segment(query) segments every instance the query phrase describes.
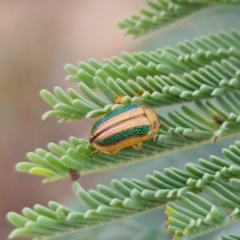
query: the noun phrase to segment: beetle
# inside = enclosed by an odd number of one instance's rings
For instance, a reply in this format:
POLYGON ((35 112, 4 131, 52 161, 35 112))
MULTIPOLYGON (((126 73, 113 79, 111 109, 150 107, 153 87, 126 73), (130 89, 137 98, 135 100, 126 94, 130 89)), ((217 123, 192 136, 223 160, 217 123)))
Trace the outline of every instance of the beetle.
POLYGON ((108 154, 115 154, 120 150, 124 148, 132 146, 134 149, 141 150, 142 146, 142 142, 148 139, 154 142, 155 138, 154 137, 156 133, 158 133, 161 125, 160 121, 155 111, 148 107, 140 105, 135 104, 131 104, 120 108, 112 112, 105 115, 95 122, 90 130, 89 135, 89 143, 97 150, 91 153, 91 157, 100 152, 108 154))

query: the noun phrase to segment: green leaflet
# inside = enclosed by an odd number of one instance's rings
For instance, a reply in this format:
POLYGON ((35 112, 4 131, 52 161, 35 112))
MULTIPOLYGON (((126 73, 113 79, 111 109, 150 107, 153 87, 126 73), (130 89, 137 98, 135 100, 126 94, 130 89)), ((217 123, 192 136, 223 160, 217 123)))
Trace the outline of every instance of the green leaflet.
POLYGON ((165 25, 173 23, 178 20, 184 18, 188 17, 193 14, 202 10, 222 4, 239 4, 239 0, 222 0, 200 1, 191 1, 185 0, 177 1, 171 0, 167 1, 161 0, 155 1, 157 0, 148 0, 147 3, 150 9, 141 9, 139 15, 134 15, 129 18, 125 19, 119 23, 119 27, 123 29, 126 35, 133 35, 134 37, 138 37, 160 28, 164 27, 165 25))
POLYGON ((98 190, 85 191, 77 182, 73 182, 73 189, 76 195, 87 205, 88 209, 86 212, 81 212, 73 211, 55 202, 50 202, 47 208, 40 205, 35 205, 33 209, 24 208, 22 215, 15 213, 9 213, 7 217, 11 223, 17 227, 11 234, 10 238, 22 236, 34 236, 40 239, 65 234, 69 232, 82 230, 86 228, 99 225, 156 208, 167 204, 166 212, 169 216, 167 219, 167 232, 174 234, 175 239, 189 239, 184 237, 191 237, 196 236, 201 233, 209 231, 224 224, 226 225, 232 223, 240 218, 240 202, 239 198, 240 180, 240 143, 238 140, 235 145, 231 145, 228 149, 223 149, 223 153, 228 160, 214 156, 210 156, 209 160, 200 159, 198 164, 187 163, 184 170, 180 170, 172 167, 165 169, 163 173, 156 171, 151 175, 147 175, 147 182, 143 182, 137 179, 123 179, 121 180, 113 179, 111 188, 102 185, 98 185, 98 190), (202 192, 225 208, 218 207, 204 199, 196 194, 202 192), (179 199, 179 203, 168 202, 179 199))

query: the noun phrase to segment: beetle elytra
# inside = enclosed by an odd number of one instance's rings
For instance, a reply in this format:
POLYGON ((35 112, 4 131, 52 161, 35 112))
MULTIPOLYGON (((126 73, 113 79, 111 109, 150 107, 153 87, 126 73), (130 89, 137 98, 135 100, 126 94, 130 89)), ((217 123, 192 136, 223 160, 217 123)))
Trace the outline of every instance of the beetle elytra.
POLYGON ((124 148, 132 146, 134 149, 141 150, 142 146, 142 142, 148 139, 154 142, 154 135, 159 132, 160 126, 160 121, 155 111, 148 107, 142 106, 135 104, 130 104, 105 115, 98 120, 92 127, 89 134, 89 139, 90 143, 96 150, 90 155, 92 156, 99 152, 110 154, 115 154, 120 150, 124 148))

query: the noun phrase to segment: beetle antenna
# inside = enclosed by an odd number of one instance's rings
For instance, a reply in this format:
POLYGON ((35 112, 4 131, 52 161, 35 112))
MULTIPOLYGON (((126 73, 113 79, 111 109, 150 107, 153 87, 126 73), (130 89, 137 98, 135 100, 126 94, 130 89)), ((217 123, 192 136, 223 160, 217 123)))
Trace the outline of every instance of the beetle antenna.
POLYGON ((185 137, 182 135, 178 133, 172 129, 166 124, 162 122, 160 123, 160 127, 164 127, 170 132, 174 135, 184 140, 185 140, 185 137))

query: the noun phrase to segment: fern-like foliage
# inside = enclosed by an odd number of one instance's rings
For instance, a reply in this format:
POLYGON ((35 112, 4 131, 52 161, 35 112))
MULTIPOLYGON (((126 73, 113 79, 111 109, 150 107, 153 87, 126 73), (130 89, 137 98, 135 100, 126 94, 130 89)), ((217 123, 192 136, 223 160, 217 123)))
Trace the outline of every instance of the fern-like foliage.
POLYGON ((229 183, 225 183, 221 181, 217 182, 213 182, 210 186, 203 187, 203 192, 207 195, 214 199, 217 203, 222 205, 228 209, 226 210, 216 206, 203 198, 192 193, 187 193, 179 198, 180 204, 171 203, 170 202, 166 208, 166 212, 169 216, 167 220, 167 232, 173 234, 173 239, 181 240, 186 239, 191 239, 195 237, 216 229, 217 227, 221 227, 232 223, 240 220, 239 189, 240 183, 237 179, 236 187, 229 183))
POLYGON ((67 78, 68 81, 77 82, 81 91, 87 98, 83 97, 73 89, 69 89, 68 94, 59 88, 55 88, 55 96, 45 89, 40 93, 44 99, 53 109, 43 115, 43 120, 50 116, 58 117, 63 121, 70 121, 100 116, 119 107, 115 103, 119 96, 123 96, 121 102, 123 104, 137 103, 153 107, 160 107, 167 106, 178 103, 184 103, 199 99, 209 98, 221 95, 229 91, 236 89, 240 89, 240 32, 234 31, 230 33, 223 33, 215 34, 192 41, 188 41, 179 44, 179 49, 168 48, 164 50, 158 50, 148 53, 123 54, 123 59, 115 58, 105 60, 103 65, 91 59, 89 64, 84 63, 80 63, 80 69, 70 65, 66 65, 66 70, 71 74, 67 78), (105 99, 101 98, 92 90, 100 90, 105 99))
POLYGON ((228 149, 223 149, 223 153, 228 160, 214 156, 210 156, 210 160, 200 159, 198 164, 187 163, 185 167, 185 171, 174 168, 165 169, 164 173, 154 171, 153 175, 146 175, 147 183, 136 179, 112 180, 112 189, 103 185, 98 185, 98 191, 94 190, 86 192, 77 182, 73 183, 73 188, 76 195, 87 205, 88 209, 86 212, 79 212, 73 211, 55 202, 49 202, 48 208, 35 204, 34 209, 24 208, 21 215, 14 213, 8 213, 8 220, 18 228, 11 233, 10 238, 24 236, 33 236, 37 239, 42 239, 46 237, 51 237, 107 223, 119 219, 163 206, 170 201, 174 201, 178 199, 182 205, 173 203, 169 203, 166 208, 166 212, 169 216, 167 223, 168 224, 167 231, 174 234, 176 239, 184 239, 183 237, 187 235, 192 237, 198 235, 200 231, 210 231, 223 224, 229 224, 239 219, 240 215, 239 213, 240 203, 239 197, 240 181, 236 178, 240 178, 240 143, 238 140, 235 145, 231 145, 228 149), (194 193, 204 192, 224 207, 225 210, 210 203, 194 193))
POLYGON ((224 137, 232 135, 240 132, 240 111, 238 108, 238 99, 240 99, 240 92, 232 92, 223 97, 220 96, 216 98, 216 103, 201 100, 195 102, 195 107, 182 107, 182 111, 175 111, 169 112, 168 118, 161 116, 158 117, 165 123, 173 127, 175 131, 181 134, 185 137, 184 141, 177 137, 170 134, 165 130, 161 129, 154 144, 149 141, 144 142, 142 151, 137 151, 134 149, 125 149, 114 155, 99 154, 90 159, 90 155, 93 149, 86 140, 71 137, 69 142, 63 141, 58 145, 53 143, 49 143, 48 147, 50 151, 46 151, 42 149, 38 149, 33 153, 28 153, 28 157, 31 162, 22 162, 17 165, 17 170, 46 177, 45 181, 51 181, 70 176, 69 169, 74 169, 82 175, 124 165, 131 163, 140 161, 165 154, 169 152, 177 151, 185 148, 188 146, 194 146, 199 145, 205 142, 215 142, 220 136, 224 137))
MULTIPOLYGON (((43 119, 56 116, 61 122, 72 121, 101 116, 126 104, 135 103, 155 108, 160 120, 171 128, 161 128, 156 137, 156 143, 145 141, 141 152, 131 148, 123 149, 115 155, 98 154, 90 158, 93 148, 87 140, 70 137, 69 141, 62 141, 58 144, 48 143, 48 150, 40 149, 27 154, 30 161, 18 163, 16 167, 18 171, 43 176, 46 182, 70 177, 73 171, 82 175, 101 171, 160 156, 167 153, 197 146, 207 142, 211 145, 221 137, 227 137, 240 133, 240 111, 239 107, 240 91, 240 31, 233 30, 229 32, 213 34, 206 37, 180 43, 178 48, 159 49, 148 53, 144 52, 129 54, 124 52, 120 58, 105 59, 103 64, 91 59, 88 64, 81 62, 78 67, 67 64, 65 68, 70 73, 66 80, 78 84, 80 92, 70 88, 67 93, 57 86, 52 93, 46 90, 41 90, 41 96, 53 109, 43 114, 43 119), (167 117, 162 111, 162 107, 181 104, 181 108, 168 112, 167 117), (183 136, 184 140, 173 134, 173 130, 183 136)), ((110 187, 99 184, 96 190, 85 191, 78 182, 73 182, 73 189, 78 198, 86 204, 87 211, 75 211, 51 200, 47 207, 35 205, 33 209, 24 208, 21 215, 10 211, 7 218, 16 228, 8 237, 33 237, 38 240, 46 239, 108 223, 164 206, 167 216, 167 232, 173 235, 174 239, 190 239, 240 219, 240 179, 240 142, 238 141, 227 149, 222 149, 225 159, 212 155, 206 160, 200 158, 198 164, 187 163, 184 171, 173 167, 164 169, 164 173, 155 170, 152 175, 146 175, 147 182, 136 179, 113 179, 110 187)), ((128 34, 139 36, 197 11, 222 4, 239 4, 239 0, 234 1, 230 0, 195 1, 183 0, 161 0, 147 2, 154 11, 141 10, 142 16, 136 16, 120 24, 128 34)), ((158 231, 146 232, 146 236, 157 236, 158 231)), ((240 239, 234 235, 225 236, 221 239, 240 239)))
POLYGON ((126 19, 119 23, 119 27, 124 30, 125 34, 132 35, 135 37, 138 37, 160 28, 168 24, 174 23, 174 22, 189 16, 195 13, 208 8, 217 6, 221 4, 239 4, 239 0, 205 0, 207 1, 200 0, 194 1, 186 0, 147 0, 147 3, 150 9, 141 9, 139 15, 134 15, 130 18, 126 19))

